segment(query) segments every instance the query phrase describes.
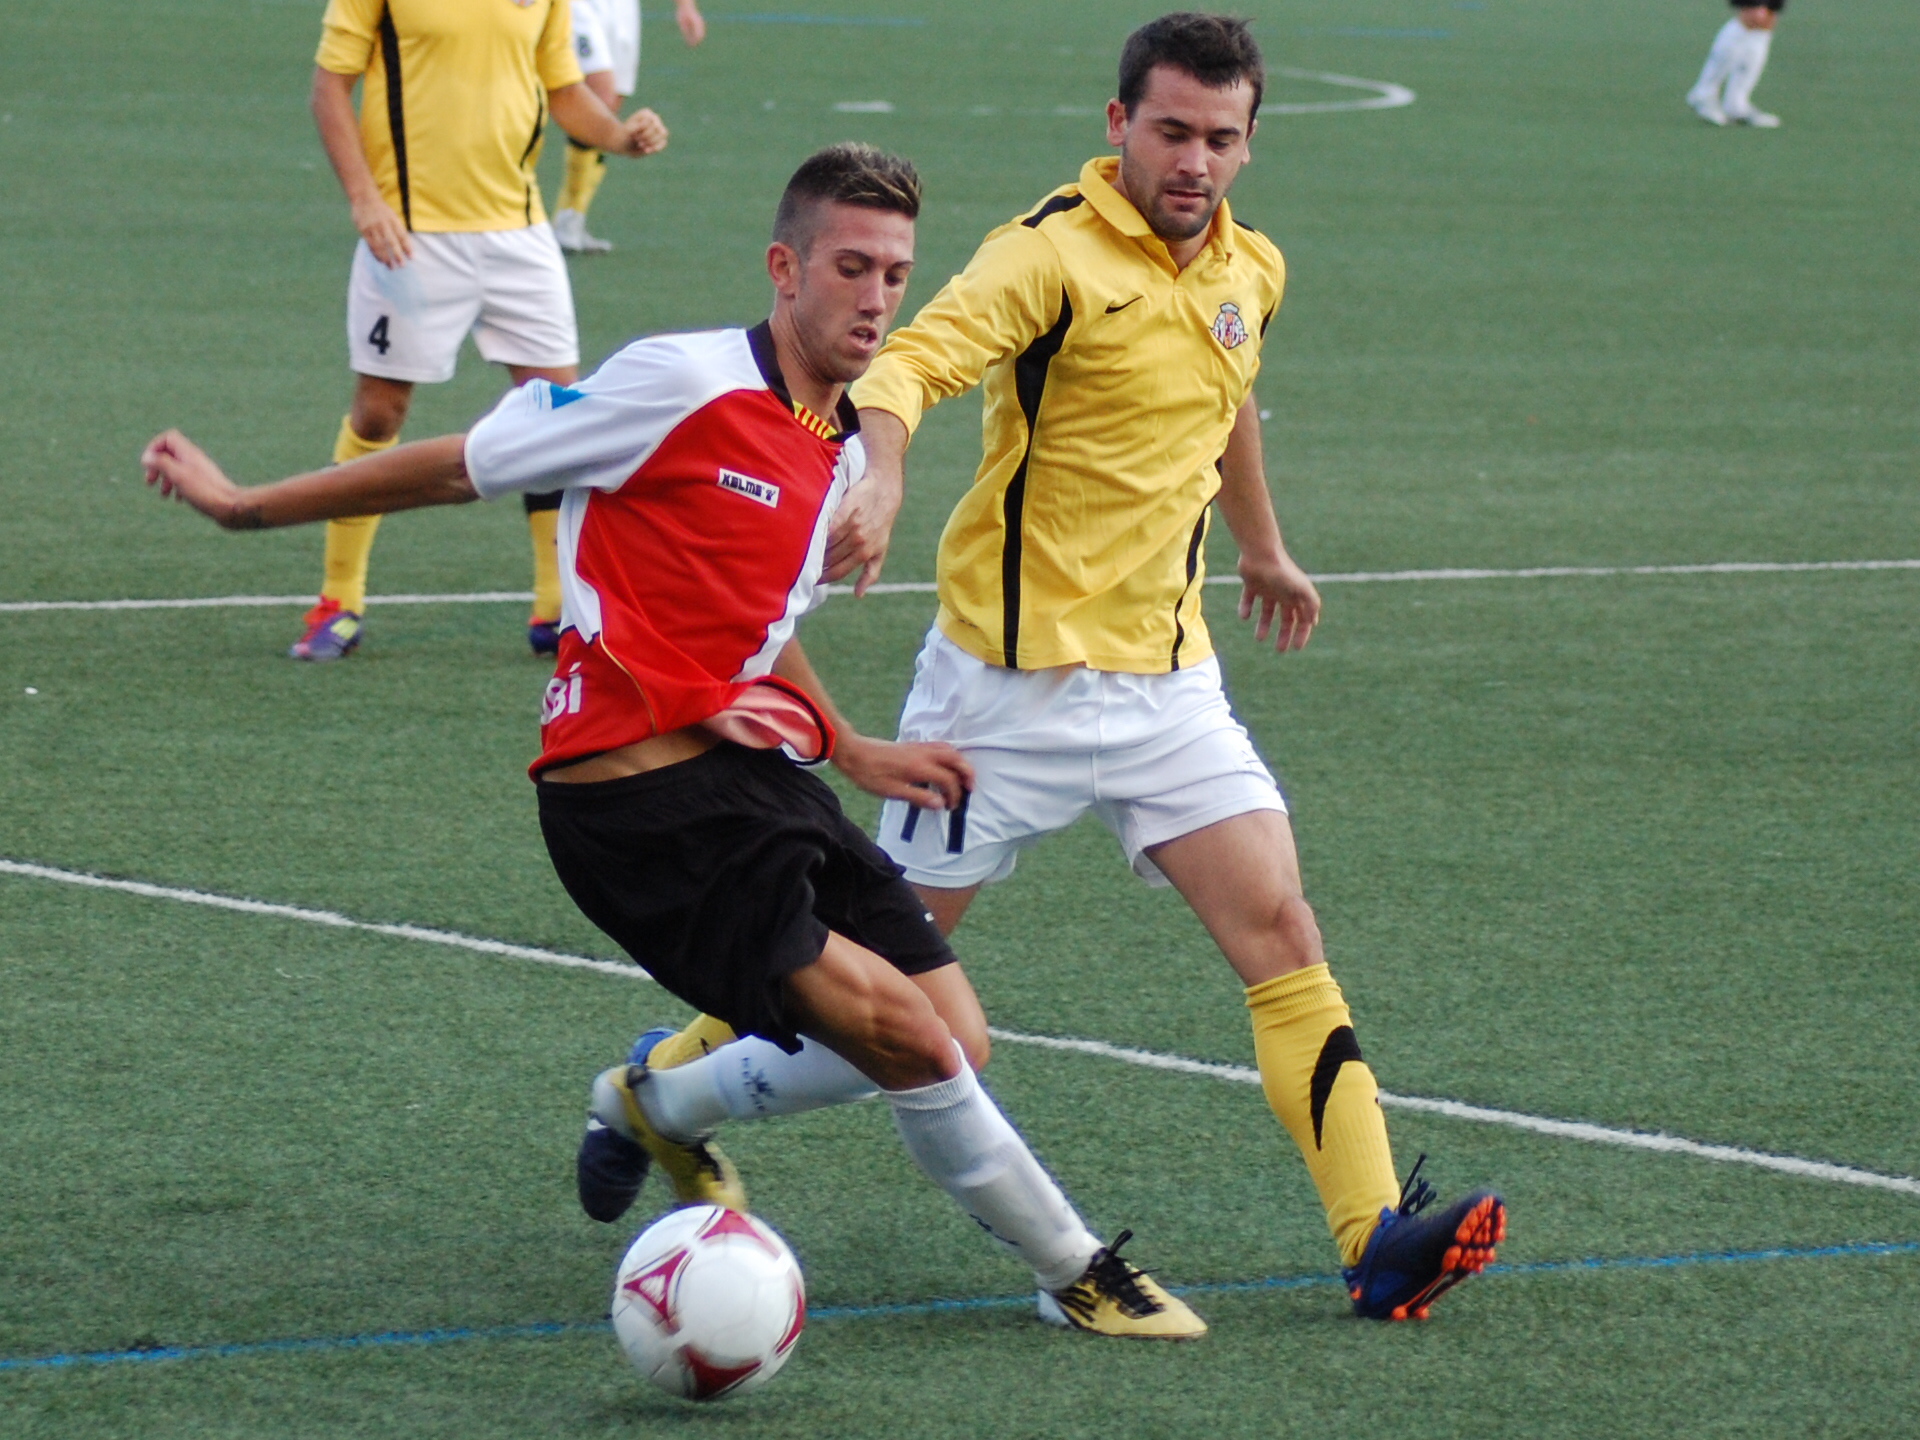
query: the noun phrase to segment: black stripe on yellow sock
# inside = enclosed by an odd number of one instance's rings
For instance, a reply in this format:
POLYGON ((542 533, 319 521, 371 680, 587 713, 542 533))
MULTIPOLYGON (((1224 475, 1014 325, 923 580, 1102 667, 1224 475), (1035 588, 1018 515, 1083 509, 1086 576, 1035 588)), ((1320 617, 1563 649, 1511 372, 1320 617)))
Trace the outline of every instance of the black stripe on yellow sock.
POLYGON ((1334 1029, 1324 1042, 1310 1079, 1310 1110, 1316 1149, 1321 1148, 1321 1137, 1325 1110, 1342 1066, 1350 1061, 1364 1063, 1353 1028, 1343 1025, 1334 1029))

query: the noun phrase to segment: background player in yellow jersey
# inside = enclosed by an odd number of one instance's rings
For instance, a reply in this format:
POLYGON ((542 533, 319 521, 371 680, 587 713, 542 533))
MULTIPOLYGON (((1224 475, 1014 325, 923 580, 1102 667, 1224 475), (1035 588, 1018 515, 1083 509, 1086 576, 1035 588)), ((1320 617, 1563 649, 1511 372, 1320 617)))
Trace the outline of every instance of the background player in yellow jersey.
MULTIPOLYGON (((465 0, 329 0, 312 86, 312 112, 361 236, 350 270, 347 316, 350 365, 357 377, 351 412, 342 422, 332 458, 345 462, 394 445, 406 417, 414 383, 450 380, 460 344, 470 331, 483 358, 506 366, 516 385, 535 375, 566 385, 577 376, 578 340, 568 274, 537 194, 535 171, 549 114, 570 134, 604 151, 639 156, 663 149, 668 133, 651 110, 620 120, 586 87, 573 53, 565 0, 475 4, 465 0), (361 104, 356 117, 351 92, 361 81, 361 104)), ((375 516, 328 524, 323 588, 292 656, 310 660, 337 660, 359 644, 375 516)), ((557 496, 530 496, 526 500, 535 566, 535 605, 528 636, 536 652, 549 653, 557 646, 559 587, 554 545, 557 496)))
MULTIPOLYGON (((638 0, 570 0, 575 51, 587 85, 611 111, 618 112, 635 91, 642 44, 642 15, 638 0)), ((606 171, 605 153, 570 137, 567 145, 565 177, 554 206, 553 227, 562 250, 586 254, 609 253, 612 243, 587 233, 587 214, 606 171)), ((690 48, 702 44, 707 25, 695 0, 676 0, 675 18, 683 39, 690 48)))
MULTIPOLYGON (((874 579, 902 484, 904 452, 925 408, 980 383, 985 393, 983 464, 941 537, 938 608, 899 727, 902 741, 947 741, 968 759, 976 777, 969 804, 941 821, 895 800, 883 806, 879 843, 905 871, 944 932, 953 931, 982 885, 1008 877, 1022 848, 1093 810, 1116 833, 1134 870, 1150 884, 1172 884, 1196 911, 1244 986, 1265 1094, 1315 1179, 1359 1315, 1382 1319, 1420 1318, 1438 1295, 1491 1262, 1506 1219, 1501 1198, 1481 1190, 1437 1212, 1418 1172, 1398 1184, 1376 1091, 1302 887, 1285 801, 1225 699, 1200 605, 1209 506, 1215 503, 1240 549, 1241 614, 1282 652, 1305 646, 1321 612, 1316 588, 1286 552, 1266 484, 1254 387, 1263 334, 1285 286, 1282 256, 1265 237, 1235 221, 1224 198, 1249 155, 1265 69, 1245 22, 1184 12, 1152 21, 1126 40, 1107 132, 1120 157, 1090 160, 1077 180, 988 237, 970 263, 885 348, 853 391, 869 456, 868 483, 851 494, 827 573, 874 579)), ((726 1029, 706 1018, 654 1047, 650 1066, 673 1066, 710 1045, 716 1077, 726 1073, 726 1029)))

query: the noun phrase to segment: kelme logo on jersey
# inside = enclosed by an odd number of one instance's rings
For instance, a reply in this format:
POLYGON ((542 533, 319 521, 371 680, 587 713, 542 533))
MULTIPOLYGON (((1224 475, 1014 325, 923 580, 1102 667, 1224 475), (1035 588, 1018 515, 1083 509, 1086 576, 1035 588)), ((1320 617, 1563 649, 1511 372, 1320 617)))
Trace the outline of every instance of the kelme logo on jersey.
POLYGON ((1226 302, 1221 305, 1210 331, 1223 347, 1229 350, 1236 348, 1248 340, 1249 333, 1237 304, 1226 302))
POLYGON ((779 486, 726 469, 720 469, 717 483, 722 488, 753 500, 770 508, 777 507, 781 493, 779 486))
POLYGON ((564 715, 578 713, 581 707, 583 681, 579 673, 581 666, 576 662, 565 676, 556 676, 547 686, 543 699, 541 725, 546 726, 564 715))

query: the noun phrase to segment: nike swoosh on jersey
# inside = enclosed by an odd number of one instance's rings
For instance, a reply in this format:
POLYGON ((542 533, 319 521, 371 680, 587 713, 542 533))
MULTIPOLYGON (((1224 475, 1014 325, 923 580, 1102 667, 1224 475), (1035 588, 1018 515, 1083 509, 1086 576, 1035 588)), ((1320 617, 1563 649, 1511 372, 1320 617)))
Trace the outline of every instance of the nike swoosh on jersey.
POLYGON ((1117 304, 1110 303, 1106 308, 1106 315, 1116 313, 1127 308, 1145 297, 1141 296, 1135 296, 1128 300, 1117 304))

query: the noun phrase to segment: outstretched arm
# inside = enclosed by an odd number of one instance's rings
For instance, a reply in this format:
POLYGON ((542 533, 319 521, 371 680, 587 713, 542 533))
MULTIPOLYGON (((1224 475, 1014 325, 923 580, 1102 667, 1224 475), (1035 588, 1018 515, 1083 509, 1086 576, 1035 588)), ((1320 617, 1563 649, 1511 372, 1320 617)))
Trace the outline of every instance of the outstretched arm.
POLYGON ((905 800, 924 809, 953 809, 973 787, 975 772, 958 750, 943 742, 891 742, 860 735, 838 711, 796 638, 786 645, 774 663, 773 673, 801 689, 830 721, 838 737, 833 763, 858 787, 880 797, 905 800))
POLYGON ((866 476, 848 492, 830 531, 825 578, 834 582, 858 570, 855 592, 862 595, 879 576, 904 490, 904 453, 926 407, 976 386, 990 366, 1022 351, 1060 319, 1065 301, 1060 261, 1051 243, 1027 227, 1015 227, 987 239, 962 273, 948 282, 907 327, 895 332, 866 374, 850 388, 859 411, 867 459, 866 476))
POLYGON ((854 587, 856 596, 863 596, 881 572, 889 545, 891 530, 904 496, 904 457, 910 438, 905 424, 888 410, 860 410, 861 437, 866 453, 866 471, 861 481, 850 489, 833 519, 823 575, 831 583, 859 568, 854 587))
POLYGON ((1242 621, 1253 617, 1256 604, 1260 608, 1255 638, 1264 642, 1272 631, 1277 652, 1304 649, 1320 616, 1321 600, 1311 580, 1286 552, 1266 479, 1257 404, 1251 392, 1238 412, 1220 468, 1222 484, 1217 497, 1219 508, 1241 552, 1238 568, 1243 584, 1238 613, 1242 621))
POLYGON ((147 480, 165 494, 187 503, 227 529, 259 529, 471 501, 479 497, 467 475, 464 456, 465 435, 457 434, 416 442, 345 464, 256 487, 237 486, 204 451, 175 429, 155 437, 141 455, 147 480))

